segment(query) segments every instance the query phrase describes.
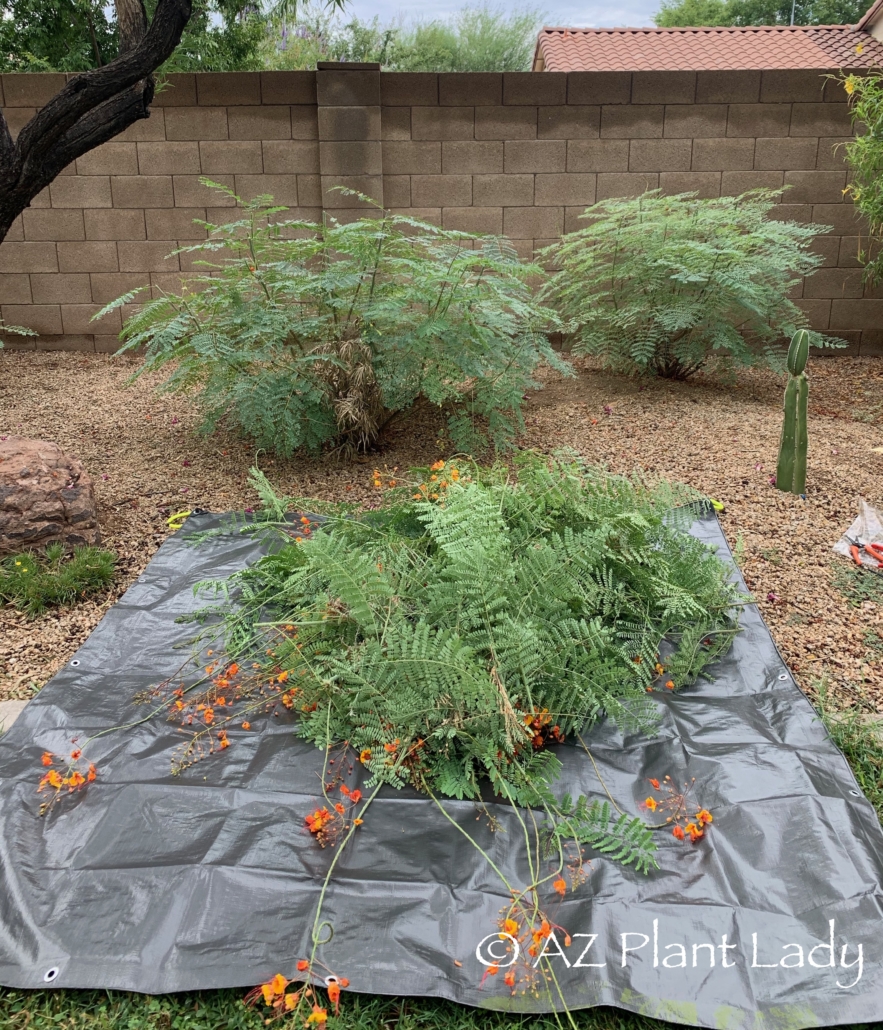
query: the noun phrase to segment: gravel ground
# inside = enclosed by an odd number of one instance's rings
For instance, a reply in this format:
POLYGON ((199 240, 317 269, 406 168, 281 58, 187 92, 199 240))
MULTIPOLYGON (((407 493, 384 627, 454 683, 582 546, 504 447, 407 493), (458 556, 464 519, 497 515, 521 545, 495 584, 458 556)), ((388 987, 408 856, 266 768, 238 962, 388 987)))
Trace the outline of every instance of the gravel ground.
MULTIPOLYGON (((531 395, 526 407, 527 430, 521 444, 545 450, 569 446, 618 473, 643 468, 654 475, 683 480, 726 503, 722 525, 782 653, 811 697, 825 680, 836 700, 883 712, 883 605, 867 599, 855 608, 833 585, 834 569, 847 570, 848 562, 832 553, 831 546, 856 515, 860 495, 874 505, 883 505, 883 456, 873 451, 881 444, 883 360, 840 358, 815 358, 811 364, 808 494, 806 501, 776 490, 769 481, 775 467, 781 420, 782 381, 770 373, 754 369, 731 384, 700 375, 688 383, 639 382, 600 371, 591 361, 579 361, 576 380, 548 374, 545 389, 531 395)), ((143 570, 168 532, 167 516, 189 506, 218 511, 252 507, 257 499, 247 486, 248 467, 258 464, 278 490, 291 494, 362 501, 372 501, 371 469, 427 464, 443 455, 442 422, 435 410, 421 409, 404 418, 380 453, 344 463, 303 459, 275 461, 232 436, 196 437, 196 410, 188 400, 155 394, 159 377, 144 376, 128 389, 123 382, 137 366, 137 358, 64 353, 31 353, 0 350, 0 431, 52 440, 81 459, 95 481, 103 543, 119 555, 115 585, 107 596, 30 621, 11 608, 0 609, 0 699, 30 698, 82 644, 103 615, 143 570)))

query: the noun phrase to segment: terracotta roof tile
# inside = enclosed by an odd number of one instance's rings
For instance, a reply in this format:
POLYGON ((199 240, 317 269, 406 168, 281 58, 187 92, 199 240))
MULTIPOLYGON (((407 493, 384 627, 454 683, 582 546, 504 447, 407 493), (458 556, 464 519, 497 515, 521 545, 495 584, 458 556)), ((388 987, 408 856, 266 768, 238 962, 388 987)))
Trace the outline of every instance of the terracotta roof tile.
POLYGON ((544 71, 558 71, 754 70, 859 68, 883 65, 883 42, 852 26, 778 26, 771 27, 631 28, 611 29, 543 28, 538 36, 536 55, 544 71))

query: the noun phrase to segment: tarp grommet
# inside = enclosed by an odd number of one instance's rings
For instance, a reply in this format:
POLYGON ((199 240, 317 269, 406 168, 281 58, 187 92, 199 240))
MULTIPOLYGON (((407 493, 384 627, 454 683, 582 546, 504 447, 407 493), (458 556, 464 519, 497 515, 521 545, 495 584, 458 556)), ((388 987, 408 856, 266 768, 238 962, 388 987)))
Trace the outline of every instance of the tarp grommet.
POLYGON ((46 983, 50 983, 56 979, 60 971, 58 967, 53 966, 47 970, 43 976, 43 981, 46 983))
POLYGON ((80 664, 80 660, 78 659, 73 659, 69 664, 73 667, 78 667, 80 664))
POLYGON ((788 679, 789 677, 787 673, 780 673, 778 677, 779 681, 784 681, 788 679))

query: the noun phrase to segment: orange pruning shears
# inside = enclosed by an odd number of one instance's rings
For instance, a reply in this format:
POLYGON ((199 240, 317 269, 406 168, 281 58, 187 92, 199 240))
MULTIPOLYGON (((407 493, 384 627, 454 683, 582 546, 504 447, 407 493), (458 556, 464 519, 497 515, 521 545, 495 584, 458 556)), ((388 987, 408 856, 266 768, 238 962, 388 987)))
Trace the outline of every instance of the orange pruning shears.
POLYGON ((862 550, 877 562, 877 568, 883 568, 883 544, 873 543, 865 544, 859 541, 846 536, 850 546, 850 553, 855 563, 860 566, 864 564, 861 559, 862 550))

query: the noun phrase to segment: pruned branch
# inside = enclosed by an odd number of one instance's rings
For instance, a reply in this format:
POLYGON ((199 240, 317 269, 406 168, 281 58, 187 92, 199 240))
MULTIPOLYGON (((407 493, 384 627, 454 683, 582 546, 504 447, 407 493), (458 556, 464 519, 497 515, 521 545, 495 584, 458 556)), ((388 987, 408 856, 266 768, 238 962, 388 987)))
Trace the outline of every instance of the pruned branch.
POLYGON ((115 60, 101 67, 71 77, 65 86, 26 124, 14 143, 0 109, 0 243, 4 239, 15 219, 30 203, 67 165, 93 148, 111 139, 139 119, 148 117, 155 86, 153 74, 172 54, 192 13, 192 0, 159 0, 153 20, 148 26, 142 0, 115 0, 119 30, 120 54, 115 60))

